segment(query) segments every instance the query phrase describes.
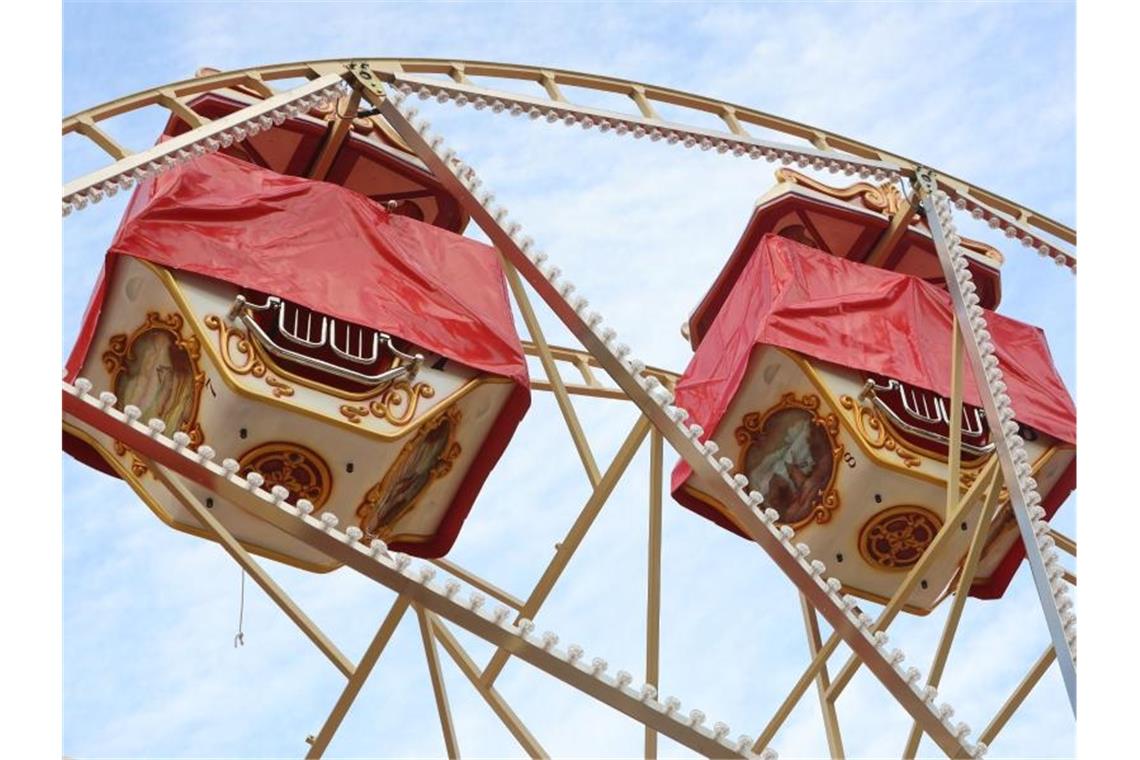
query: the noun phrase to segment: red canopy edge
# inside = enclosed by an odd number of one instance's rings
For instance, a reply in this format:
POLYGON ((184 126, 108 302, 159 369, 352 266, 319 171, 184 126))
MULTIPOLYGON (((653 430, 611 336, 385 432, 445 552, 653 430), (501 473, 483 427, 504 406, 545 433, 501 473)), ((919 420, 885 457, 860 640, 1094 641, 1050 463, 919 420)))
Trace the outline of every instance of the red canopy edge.
MULTIPOLYGON (((111 247, 85 319, 85 328, 101 308, 103 286, 117 256, 125 255, 267 292, 341 320, 387 332, 472 367, 512 379, 521 387, 529 387, 526 361, 514 325, 499 257, 493 248, 439 228, 387 212, 371 200, 333 184, 283 175, 214 153, 152 179, 137 189, 111 247)), ((69 373, 78 369, 91 337, 84 329, 68 363, 69 373)))
MULTIPOLYGON (((757 343, 778 346, 845 367, 889 376, 949 397, 953 311, 948 293, 917 278, 843 260, 770 233, 761 239, 713 324, 695 352, 676 389, 677 400, 706 430, 713 431, 742 381, 752 350, 757 343)), ((1018 420, 1067 443, 1076 443, 1076 413, 1073 401, 1053 364, 1043 330, 986 310, 985 318, 1018 420)), ((965 402, 981 406, 973 374, 967 370, 964 386, 965 402)))

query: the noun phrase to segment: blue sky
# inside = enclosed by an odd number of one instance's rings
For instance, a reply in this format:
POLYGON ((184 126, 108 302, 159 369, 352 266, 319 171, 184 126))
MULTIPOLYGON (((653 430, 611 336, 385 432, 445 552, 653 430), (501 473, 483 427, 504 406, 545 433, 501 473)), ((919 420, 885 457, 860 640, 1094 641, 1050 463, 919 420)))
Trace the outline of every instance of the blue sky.
MULTIPOLYGON (((225 69, 309 58, 400 55, 510 61, 622 76, 724 98, 835 130, 928 163, 1072 223, 1075 216, 1074 12, 1069 4, 666 5, 662 4, 94 4, 64 3, 63 114, 191 74, 201 65, 225 69)), ((299 757, 342 687, 342 679, 259 591, 247 586, 244 649, 233 649, 240 571, 216 546, 168 530, 121 484, 64 460, 64 751, 75 757, 299 757)), ((771 166, 432 105, 431 120, 647 362, 681 368, 688 356, 677 330, 734 244, 754 200, 771 185, 771 166)), ((796 597, 762 554, 666 501, 661 690, 745 733, 757 733, 807 661, 796 597)), ((585 498, 585 481, 551 399, 541 395, 476 506, 452 556, 521 596, 527 592, 585 498)), ((642 451, 536 622, 637 675, 642 661, 647 455, 642 451)), ((968 602, 965 627, 941 692, 978 732, 1047 642, 1035 598, 1023 572, 1000 603, 968 602)), ((437 757, 443 750, 414 620, 404 622, 331 748, 333 756, 437 757)), ((506 669, 498 685, 549 751, 559 756, 637 756, 639 727, 516 662, 506 669)), ((1003 313, 1044 327, 1061 374, 1076 391, 1074 279, 1019 248, 1007 248, 1003 313)), ((268 563, 284 585, 352 658, 363 650, 393 595, 343 571, 314 577, 268 563)), ((63 353, 69 348, 124 199, 118 198, 64 222, 63 353)), ((990 757, 1071 757, 1073 728, 1058 675, 1051 671, 995 745, 990 757)), ((898 755, 908 722, 864 672, 838 704, 851 755, 898 755)), ((519 755, 514 742, 448 661, 443 664, 464 755, 519 755)), ((783 757, 817 757, 825 752, 814 694, 809 694, 773 743, 783 757)), ((606 462, 634 420, 628 408, 595 401, 578 407, 606 462)), ((945 610, 899 621, 893 639, 925 672, 945 610)), ((159 123, 152 115, 109 128, 136 149, 151 141, 159 123)), ((65 141, 65 177, 90 169, 92 155, 65 141)), ((1074 502, 1055 521, 1066 532, 1074 531, 1074 502)), ((561 326, 544 317, 551 341, 570 342, 561 326)), ((489 648, 461 635, 481 663, 489 648)), ((662 753, 686 757, 688 752, 663 740, 662 753)))

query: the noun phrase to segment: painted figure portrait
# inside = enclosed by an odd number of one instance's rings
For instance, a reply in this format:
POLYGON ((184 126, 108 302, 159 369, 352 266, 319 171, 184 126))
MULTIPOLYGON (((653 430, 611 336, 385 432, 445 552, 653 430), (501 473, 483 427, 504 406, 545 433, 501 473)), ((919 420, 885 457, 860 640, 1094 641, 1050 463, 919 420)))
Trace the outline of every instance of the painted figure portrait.
POLYGON ((459 453, 459 445, 452 440, 459 415, 457 409, 451 410, 423 429, 406 445, 379 485, 370 490, 356 513, 362 518, 361 527, 368 537, 386 537, 392 525, 409 510, 433 480, 445 474, 459 453))
POLYGON ((777 411, 768 417, 761 429, 752 431, 743 462, 751 487, 763 494, 765 503, 779 512, 781 522, 797 523, 809 518, 831 479, 834 465, 830 440, 824 429, 814 423, 814 416, 805 409, 788 408, 777 411))
POLYGON ((165 423, 167 430, 178 430, 193 414, 195 395, 195 374, 193 364, 185 349, 178 345, 172 333, 162 329, 151 329, 142 333, 131 345, 123 361, 122 369, 115 378, 114 392, 123 404, 132 404, 142 409, 141 419, 159 418, 165 423))

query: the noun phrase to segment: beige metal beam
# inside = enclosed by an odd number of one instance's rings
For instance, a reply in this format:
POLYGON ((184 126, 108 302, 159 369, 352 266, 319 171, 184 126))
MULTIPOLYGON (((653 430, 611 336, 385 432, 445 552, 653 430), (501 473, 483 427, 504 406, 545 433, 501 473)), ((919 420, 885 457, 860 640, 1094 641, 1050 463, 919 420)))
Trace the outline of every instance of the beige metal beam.
MULTIPOLYGON (((627 394, 618 387, 601 383, 593 370, 601 368, 596 359, 586 351, 558 346, 548 346, 551 357, 557 362, 571 365, 581 377, 582 383, 564 383, 567 394, 618 400, 628 400, 627 394)), ((655 367, 646 367, 646 373, 656 376, 666 387, 673 388, 679 377, 678 373, 655 367)), ((547 379, 531 376, 531 389, 553 392, 554 387, 547 379)), ((538 347, 532 342, 523 341, 524 353, 530 356, 541 357, 538 347)))
POLYGON ((565 684, 643 724, 650 724, 661 734, 702 755, 712 757, 745 757, 741 750, 666 713, 658 703, 642 698, 637 691, 604 674, 595 673, 571 661, 564 652, 543 645, 506 622, 497 620, 476 607, 474 595, 464 600, 447 595, 439 586, 426 580, 422 573, 402 569, 406 557, 373 556, 366 546, 310 516, 299 515, 294 506, 274 504, 270 494, 227 472, 218 465, 179 449, 170 438, 155 434, 139 422, 129 422, 119 410, 101 408, 99 400, 65 387, 61 397, 65 424, 88 427, 122 442, 133 450, 210 491, 252 517, 280 530, 430 611, 495 646, 509 650, 516 657, 565 684))
MULTIPOLYGON (((808 688, 824 667, 841 639, 834 632, 820 648, 761 733, 756 746, 763 747, 770 742, 808 688)), ((874 624, 875 630, 885 629, 900 611, 929 565, 936 557, 942 545, 952 533, 945 527, 935 537, 931 544, 913 567, 882 611, 874 624)), ((995 459, 983 469, 962 499, 955 517, 972 503, 999 472, 995 459)), ((863 662, 856 654, 852 654, 826 692, 827 701, 834 702, 863 662)), ((947 519, 946 526, 952 524, 954 520, 947 519)))
POLYGON ((316 737, 312 739, 310 749, 306 756, 306 760, 315 760, 322 757, 332 739, 363 685, 370 675, 383 651, 407 609, 411 600, 406 596, 399 594, 361 658, 348 682, 316 737))
POLYGON ((1018 685, 991 721, 979 736, 978 741, 990 745, 995 739, 1041 678, 1048 670, 1056 658, 1056 650, 1050 645, 1018 685))
POLYGON ((1077 545, 1075 540, 1063 534, 1055 529, 1050 528, 1049 534, 1054 540, 1057 546, 1064 551, 1075 557, 1077 556, 1077 545))
POLYGON ((883 231, 873 248, 864 261, 869 266, 881 267, 885 264, 887 256, 897 245, 907 231, 914 216, 917 205, 917 195, 913 194, 906 198, 891 219, 887 229, 883 231))
MULTIPOLYGON (((513 64, 480 62, 458 62, 452 59, 370 58, 373 70, 400 74, 404 72, 454 76, 453 70, 459 67, 468 74, 510 80, 541 81, 542 72, 547 72, 560 83, 598 91, 629 95, 634 88, 641 88, 643 96, 702 112, 717 114, 729 107, 741 122, 754 124, 809 141, 819 149, 833 152, 836 159, 842 160, 845 152, 856 156, 895 163, 908 173, 914 172, 917 162, 835 133, 755 109, 669 88, 599 75, 513 64)), ((170 90, 178 97, 249 83, 249 72, 257 72, 262 82, 299 77, 311 78, 334 71, 343 71, 348 59, 326 59, 269 65, 183 80, 122 97, 65 117, 61 123, 64 135, 75 130, 81 117, 87 114, 96 122, 154 104, 158 90, 170 90)), ((957 178, 938 171, 940 184, 1005 213, 1026 225, 1075 246, 1077 237, 1074 230, 1056 220, 957 178)), ((460 83, 466 82, 466 76, 455 80, 460 83)))
POLYGON ((261 98, 268 98, 274 96, 275 92, 264 80, 259 71, 252 71, 248 73, 243 84, 258 94, 261 98))
MULTIPOLYGON (((730 132, 664 121, 653 110, 653 103, 663 102, 719 116, 724 107, 735 108, 739 120, 782 132, 808 142, 814 147, 807 153, 825 161, 854 162, 916 177, 924 169, 908 161, 816 128, 790 124, 786 121, 740 107, 635 84, 624 91, 638 106, 641 116, 634 117, 623 111, 606 111, 530 96, 511 90, 496 90, 473 86, 449 85, 445 88, 437 84, 438 80, 409 76, 405 73, 391 78, 401 84, 450 90, 453 94, 461 89, 468 97, 479 96, 496 98, 530 107, 558 106, 562 113, 570 112, 579 118, 621 119, 628 124, 639 122, 644 129, 683 127, 684 131, 713 140, 740 137, 730 132)), ((979 191, 958 180, 945 180, 938 183, 945 189, 966 199, 968 203, 982 207, 1022 233, 1036 234, 1029 229, 1030 224, 1053 235, 1057 232, 1032 212, 1004 199, 979 191)), ((772 149, 783 149, 804 155, 804 149, 794 144, 772 142, 749 137, 749 143, 763 143, 772 149)), ((1037 242, 1046 242, 1057 252, 1064 253, 1068 263, 1075 261, 1071 253, 1036 235, 1037 242)), ((572 77, 560 76, 561 82, 572 83, 572 77)))
MULTIPOLYGON (((954 640, 969 591, 974 579, 991 522, 997 509, 1001 485, 996 478, 989 486, 982 511, 975 524, 967 555, 959 574, 954 596, 927 678, 927 685, 938 687, 954 640)), ((915 722, 911 727, 903 757, 913 757, 917 750, 922 734, 921 728, 915 722)))
POLYGON ((750 135, 741 124, 736 115, 736 110, 730 106, 726 106, 720 111, 720 116, 732 133, 739 136, 747 137, 750 135))
POLYGON ((170 111, 172 115, 180 119, 191 128, 195 128, 201 126, 211 120, 197 112, 175 94, 173 90, 168 89, 158 92, 158 104, 170 111))
POLYGON ((595 459, 563 382, 542 330, 518 273, 510 261, 504 257, 502 261, 505 274, 510 288, 538 354, 539 358, 555 396, 561 412, 591 484, 596 488, 601 478, 595 459))
POLYGON ((489 596, 516 610, 521 609, 524 603, 522 600, 472 572, 445 558, 437 558, 428 560, 433 564, 462 581, 478 589, 489 596))
POLYGON ((340 104, 339 100, 334 103, 334 111, 333 118, 329 125, 317 155, 308 171, 307 175, 310 179, 324 180, 337 154, 351 130, 355 116, 358 111, 361 95, 359 90, 353 89, 347 100, 346 115, 339 114, 340 104))
POLYGON ((951 515, 959 501, 961 493, 960 484, 963 404, 964 369, 964 348, 956 316, 952 322, 951 343, 951 382, 949 435, 950 443, 948 454, 948 468, 945 515, 951 515))
MULTIPOLYGON (((563 346, 550 345, 546 346, 554 360, 573 364, 582 373, 584 382, 589 382, 589 376, 583 368, 584 364, 589 370, 602 368, 600 362, 590 353, 582 349, 563 346)), ((656 376, 663 384, 671 387, 675 385, 680 376, 680 372, 650 365, 647 365, 645 373, 656 376)), ((522 341, 524 353, 528 355, 538 357, 539 353, 538 347, 531 341, 522 341)))
POLYGON ((635 85, 630 88, 629 96, 634 102, 641 113, 645 118, 657 120, 660 118, 647 97, 645 88, 639 85, 635 85))
MULTIPOLYGON (((650 441, 650 478, 648 544, 646 638, 646 671, 645 682, 657 686, 659 682, 660 619, 661 601, 662 504, 663 475, 663 437, 654 429, 650 441)), ((651 727, 645 726, 644 757, 657 758, 657 733, 651 727)))
MULTIPOLYGON (((820 669, 816 679, 821 712, 824 724, 827 742, 832 760, 844 760, 845 754, 835 704, 825 696, 831 682, 825 662, 820 669)), ((821 636, 816 611, 801 593, 800 600, 809 650, 813 658, 818 654, 821 648, 821 636)))
POLYGON ((1059 601, 1040 546, 1037 528, 1031 509, 1032 497, 1041 497, 1019 471, 1021 465, 1014 457, 1025 453, 1019 438, 1006 431, 1004 420, 1012 423, 1012 408, 1006 405, 1008 398, 991 376, 988 361, 995 356, 986 330, 970 315, 977 306, 968 300, 972 295, 957 278, 960 253, 950 239, 955 234, 951 216, 952 205, 945 195, 939 194, 934 178, 927 171, 918 171, 916 177, 923 209, 962 336, 965 353, 980 396, 980 405, 990 423, 990 438, 995 447, 994 458, 998 459, 1006 480, 1010 509, 1014 517, 1034 588, 1038 596, 1045 625, 1058 652, 1058 663, 1072 711, 1076 715, 1077 681, 1075 658, 1072 652, 1076 640, 1067 628, 1059 609, 1059 601))
MULTIPOLYGON (((573 524, 563 539, 558 545, 554 556, 520 610, 520 618, 533 619, 547 598, 618 482, 649 431, 650 425, 645 416, 640 416, 573 524)), ((506 650, 499 649, 494 654, 483 672, 483 677, 488 685, 493 684, 510 656, 506 650)))
POLYGON ((474 662, 446 627, 434 614, 428 613, 427 618, 433 634, 467 678, 531 758, 549 758, 548 754, 514 712, 498 691, 486 683, 474 662))
MULTIPOLYGON (((174 116, 180 119, 192 129, 200 127, 210 122, 210 119, 196 112, 185 102, 176 96, 172 90, 167 89, 159 92, 156 101, 158 105, 167 109, 174 116)), ((251 163, 258 164, 244 142, 235 142, 232 147, 236 151, 242 155, 251 163)))
POLYGON ((77 132, 87 137, 104 151, 117 161, 128 157, 132 153, 115 141, 112 137, 99 127, 95 123, 90 117, 83 116, 78 119, 76 127, 77 132))
MULTIPOLYGON (((564 388, 565 392, 572 396, 582 396, 586 397, 616 400, 629 400, 624 392, 616 388, 610 388, 599 385, 594 385, 570 383, 565 383, 564 388)), ((552 384, 542 379, 531 377, 530 386, 533 391, 553 392, 554 388, 552 384)))
MULTIPOLYGON (((64 185, 61 195, 64 202, 73 196, 84 193, 95 187, 146 166, 149 163, 163 160, 181 150, 187 150, 198 141, 212 137, 252 119, 258 118, 299 99, 321 91, 343 80, 339 74, 328 74, 286 92, 279 93, 249 105, 221 118, 208 122, 147 149, 121 157, 113 164, 94 171, 64 185)), ((72 129, 83 132, 92 128, 84 125, 87 120, 98 120, 89 113, 79 116, 72 129)), ((147 104, 158 102, 159 93, 152 93, 147 104)), ((64 133, 71 131, 65 121, 64 133)))
POLYGON ((839 634, 833 633, 827 640, 815 653, 810 663, 790 690, 788 694, 759 735, 754 747, 754 752, 770 744, 775 735, 812 682, 822 671, 826 664, 827 660, 841 641, 839 634))
POLYGON ((559 87, 555 77, 550 71, 542 71, 540 78, 540 82, 550 99, 557 102, 567 102, 559 87))
POLYGON ((448 75, 455 81, 459 83, 469 83, 470 81, 466 75, 464 63, 453 63, 448 72, 448 75))
POLYGON ((355 668, 349 660, 240 544, 232 535, 182 482, 177 476, 158 463, 142 456, 143 462, 157 478, 202 525, 205 529, 214 535, 220 544, 313 643, 346 677, 353 677, 355 668))
POLYGON ((460 756, 458 741, 456 737, 444 680, 440 667, 436 642, 431 623, 422 607, 416 604, 415 609, 420 627, 422 641, 442 730, 448 760, 458 760, 460 756))

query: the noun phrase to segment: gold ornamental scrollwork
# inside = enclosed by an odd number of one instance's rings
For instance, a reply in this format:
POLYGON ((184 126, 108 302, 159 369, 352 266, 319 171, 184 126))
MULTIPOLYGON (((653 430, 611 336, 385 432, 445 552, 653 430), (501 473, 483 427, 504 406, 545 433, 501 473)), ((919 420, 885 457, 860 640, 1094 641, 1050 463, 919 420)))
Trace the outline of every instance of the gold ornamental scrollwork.
POLYGON ((889 182, 876 186, 862 181, 843 188, 831 186, 788 168, 782 168, 775 171, 776 182, 789 182, 810 188, 830 197, 840 200, 847 200, 861 196, 861 199, 865 206, 873 210, 893 215, 902 205, 902 197, 895 184, 889 182))
MULTIPOLYGON (((788 182, 809 188, 829 197, 842 201, 849 201, 857 198, 867 209, 893 216, 903 205, 903 197, 895 183, 887 182, 877 186, 864 182, 859 182, 842 188, 832 186, 788 168, 780 168, 775 171, 777 182, 788 182)), ((1004 263, 1004 257, 999 250, 984 242, 967 238, 961 238, 961 245, 968 250, 990 259, 999 264, 1004 263)), ((920 215, 915 214, 909 223, 924 225, 920 215)))
POLYGON ((239 474, 243 476, 256 471, 264 477, 264 489, 269 490, 274 486, 280 485, 288 489, 290 500, 308 499, 318 511, 326 504, 330 496, 333 480, 330 468, 324 458, 311 449, 296 443, 283 441, 274 441, 258 445, 239 456, 239 474))
POLYGON ((748 413, 734 432, 735 441, 741 446, 736 463, 737 469, 749 478, 750 486, 762 492, 766 501, 780 513, 780 522, 797 527, 813 522, 820 524, 828 522, 840 505, 840 497, 835 485, 845 446, 838 441, 839 419, 835 413, 820 414, 820 398, 812 394, 798 395, 790 392, 783 395, 778 403, 764 411, 748 413))
POLYGON ((923 508, 912 505, 900 505, 882 511, 868 520, 860 531, 859 550, 862 557, 869 564, 884 570, 905 570, 915 565, 933 541, 942 526, 942 520, 935 514, 923 508))
POLYGON ((894 453, 902 460, 907 467, 915 468, 921 466, 923 460, 908 449, 902 446, 890 433, 887 426, 880 417, 878 411, 864 406, 851 396, 842 394, 839 399, 841 407, 853 413, 855 425, 859 435, 869 447, 894 453))
POLYGON ((405 425, 414 418, 421 398, 432 398, 435 394, 435 389, 427 383, 423 382, 410 383, 406 381, 397 381, 384 389, 379 395, 362 405, 340 405, 340 412, 351 422, 359 424, 362 419, 370 415, 379 420, 386 420, 396 426, 405 425))
MULTIPOLYGON (((111 388, 122 405, 138 405, 146 415, 161 418, 167 425, 168 434, 177 431, 187 433, 191 446, 196 447, 204 442, 204 434, 198 419, 202 391, 206 382, 206 375, 200 368, 201 347, 196 336, 182 336, 183 318, 177 311, 164 316, 155 310, 147 313, 143 322, 130 333, 115 334, 108 339, 108 347, 100 357, 110 377, 111 388)), ((135 452, 116 440, 113 445, 116 455, 131 457, 130 471, 138 477, 145 475, 149 470, 135 452)))
POLYGON ((294 389, 269 372, 268 368, 258 349, 244 330, 226 325, 224 320, 216 315, 211 314, 204 317, 204 324, 209 330, 219 333, 219 354, 226 367, 236 375, 247 375, 261 379, 272 388, 273 395, 278 398, 294 396, 294 389))

